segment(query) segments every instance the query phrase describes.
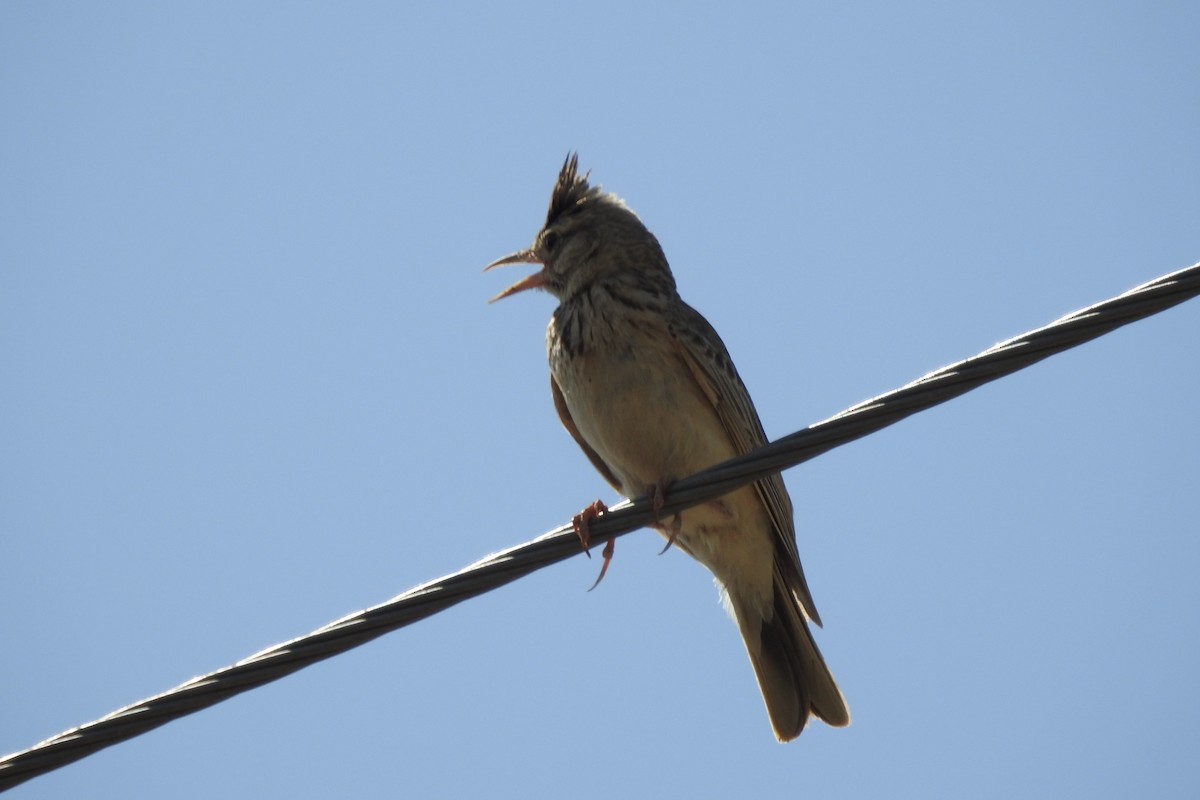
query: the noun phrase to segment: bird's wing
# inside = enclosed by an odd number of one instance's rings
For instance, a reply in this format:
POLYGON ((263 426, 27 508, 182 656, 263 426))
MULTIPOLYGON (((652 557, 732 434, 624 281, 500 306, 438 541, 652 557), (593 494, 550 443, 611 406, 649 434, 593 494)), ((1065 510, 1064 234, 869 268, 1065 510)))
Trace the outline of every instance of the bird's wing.
MULTIPOLYGON (((719 335, 699 312, 681 302, 682 310, 679 319, 670 321, 669 329, 682 359, 706 396, 711 401, 726 432, 738 453, 743 454, 767 443, 765 432, 752 401, 719 335)), ((776 473, 755 483, 755 488, 771 519, 776 536, 776 549, 786 558, 776 563, 791 580, 786 581, 810 620, 820 627, 821 621, 805 579, 796 544, 792 504, 780 474, 776 473), (794 572, 786 564, 794 565, 794 572)), ((588 451, 590 457, 600 470, 597 456, 588 451)), ((555 397, 560 409, 560 417, 564 415, 560 398, 555 397)), ((590 449, 580 441, 586 452, 590 449)), ((578 432, 571 432, 579 440, 578 432)))
POLYGON ((563 426, 577 443, 594 467, 611 486, 619 492, 623 491, 613 471, 587 442, 582 436, 573 420, 564 396, 552 373, 550 383, 554 405, 563 426))

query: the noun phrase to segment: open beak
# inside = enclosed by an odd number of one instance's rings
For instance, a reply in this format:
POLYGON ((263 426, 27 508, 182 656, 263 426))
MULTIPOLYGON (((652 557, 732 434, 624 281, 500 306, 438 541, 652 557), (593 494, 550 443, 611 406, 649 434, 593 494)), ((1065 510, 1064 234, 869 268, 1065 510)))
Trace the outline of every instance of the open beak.
MULTIPOLYGON (((492 303, 496 301, 525 290, 542 287, 545 285, 545 269, 526 277, 510 286, 492 298, 487 302, 492 303)), ((495 267, 511 264, 525 263, 536 264, 542 264, 541 260, 537 257, 532 249, 526 249, 501 258, 489 264, 484 268, 485 272, 495 267)))

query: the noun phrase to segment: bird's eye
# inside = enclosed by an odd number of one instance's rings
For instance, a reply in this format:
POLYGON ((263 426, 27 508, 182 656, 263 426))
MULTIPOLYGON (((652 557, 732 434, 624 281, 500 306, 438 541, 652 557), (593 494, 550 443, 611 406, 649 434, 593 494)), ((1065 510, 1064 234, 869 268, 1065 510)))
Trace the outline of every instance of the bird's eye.
POLYGON ((543 238, 543 247, 548 251, 553 251, 559 243, 560 237, 558 233, 553 231, 548 231, 543 238))

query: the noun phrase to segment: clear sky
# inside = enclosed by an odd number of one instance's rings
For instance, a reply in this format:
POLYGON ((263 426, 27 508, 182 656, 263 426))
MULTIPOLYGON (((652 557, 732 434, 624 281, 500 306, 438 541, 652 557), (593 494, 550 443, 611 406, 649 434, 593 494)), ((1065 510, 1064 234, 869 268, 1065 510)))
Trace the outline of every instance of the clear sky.
MULTIPOLYGON (((7 2, 0 5, 0 704, 0 753, 14 751, 554 528, 595 498, 616 499, 556 421, 548 390, 542 331, 554 305, 544 293, 484 302, 524 271, 481 275, 482 265, 531 242, 568 149, 659 235, 685 298, 719 329, 775 438, 1001 340, 1200 259, 1200 6, 1194 3, 810 4, 581 4, 7 2)), ((744 652, 705 571, 646 531, 622 539, 606 582, 588 594, 598 562, 580 558, 24 785, 13 796, 33 798, 390 797, 1195 797, 1200 791, 1200 550, 1197 517, 1200 303, 1192 301, 788 471, 803 561, 826 626, 817 636, 855 718, 845 731, 814 724, 792 745, 775 744, 744 652)))

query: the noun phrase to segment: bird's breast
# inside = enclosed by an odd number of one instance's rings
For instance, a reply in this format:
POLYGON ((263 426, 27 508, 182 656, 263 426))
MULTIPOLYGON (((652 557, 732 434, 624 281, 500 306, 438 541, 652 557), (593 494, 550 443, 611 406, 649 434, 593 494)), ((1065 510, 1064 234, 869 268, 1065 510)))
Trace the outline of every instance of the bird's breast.
POLYGON ((582 353, 555 345, 553 334, 549 343, 550 367, 579 433, 616 474, 626 495, 635 497, 662 480, 681 478, 736 454, 713 407, 679 355, 665 327, 631 324, 612 329, 612 335, 594 335, 582 353))

